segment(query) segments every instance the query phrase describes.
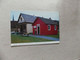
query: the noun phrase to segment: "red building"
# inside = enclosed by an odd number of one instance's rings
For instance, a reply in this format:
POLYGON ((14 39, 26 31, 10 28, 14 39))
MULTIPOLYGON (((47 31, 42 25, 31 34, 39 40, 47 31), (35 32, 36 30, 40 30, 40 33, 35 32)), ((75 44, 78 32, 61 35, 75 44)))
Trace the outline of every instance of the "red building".
POLYGON ((51 19, 52 18, 49 19, 41 17, 37 17, 32 26, 33 26, 33 34, 36 35, 54 35, 58 34, 58 23, 56 21, 51 19))

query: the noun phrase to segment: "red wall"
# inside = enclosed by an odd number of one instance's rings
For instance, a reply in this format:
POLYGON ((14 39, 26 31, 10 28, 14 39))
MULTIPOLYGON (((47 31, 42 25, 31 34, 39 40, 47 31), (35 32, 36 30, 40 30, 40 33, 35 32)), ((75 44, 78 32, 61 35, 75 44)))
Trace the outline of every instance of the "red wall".
MULTIPOLYGON (((41 18, 37 18, 34 23, 33 26, 36 26, 36 28, 34 28, 33 29, 33 33, 35 36, 35 29, 37 30, 37 25, 38 24, 40 24, 40 35, 56 35, 58 32, 57 28, 55 31, 54 29, 54 25, 51 25, 51 30, 49 32, 48 27, 47 23, 46 25, 42 20, 39 19, 41 18)), ((37 32, 38 31, 36 31, 36 32, 37 32)))

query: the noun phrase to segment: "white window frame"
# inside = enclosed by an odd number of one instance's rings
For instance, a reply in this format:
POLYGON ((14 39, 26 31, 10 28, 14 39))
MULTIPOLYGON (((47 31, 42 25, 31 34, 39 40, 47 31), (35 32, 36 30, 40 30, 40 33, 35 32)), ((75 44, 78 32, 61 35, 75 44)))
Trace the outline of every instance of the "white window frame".
POLYGON ((56 24, 55 26, 54 24, 54 30, 58 29, 57 28, 56 24))
POLYGON ((49 31, 51 30, 51 26, 52 25, 48 25, 49 28, 50 27, 49 29, 48 27, 48 32, 49 31))

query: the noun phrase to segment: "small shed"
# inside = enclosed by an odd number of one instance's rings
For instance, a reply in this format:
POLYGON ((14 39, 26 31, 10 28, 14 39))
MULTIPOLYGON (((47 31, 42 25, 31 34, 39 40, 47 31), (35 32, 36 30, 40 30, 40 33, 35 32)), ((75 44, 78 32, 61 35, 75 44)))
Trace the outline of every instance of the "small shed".
POLYGON ((58 22, 57 24, 56 20, 52 20, 51 18, 47 19, 49 18, 37 17, 33 24, 33 34, 36 35, 36 34, 39 35, 54 35, 58 34, 58 22))

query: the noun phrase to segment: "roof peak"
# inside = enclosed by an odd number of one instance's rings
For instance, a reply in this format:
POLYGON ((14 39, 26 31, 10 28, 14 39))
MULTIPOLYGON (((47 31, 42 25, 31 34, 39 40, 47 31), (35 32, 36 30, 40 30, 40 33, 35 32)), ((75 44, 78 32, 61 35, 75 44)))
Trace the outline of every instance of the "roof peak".
MULTIPOLYGON (((20 13, 20 17, 21 15, 24 19, 24 23, 25 22, 33 23, 35 21, 36 17, 37 16, 33 16, 28 14, 20 13)), ((18 23, 23 23, 23 21, 22 21, 18 23)))
POLYGON ((25 14, 26 13, 21 13, 19 14, 24 15, 36 17, 35 15, 25 14))

